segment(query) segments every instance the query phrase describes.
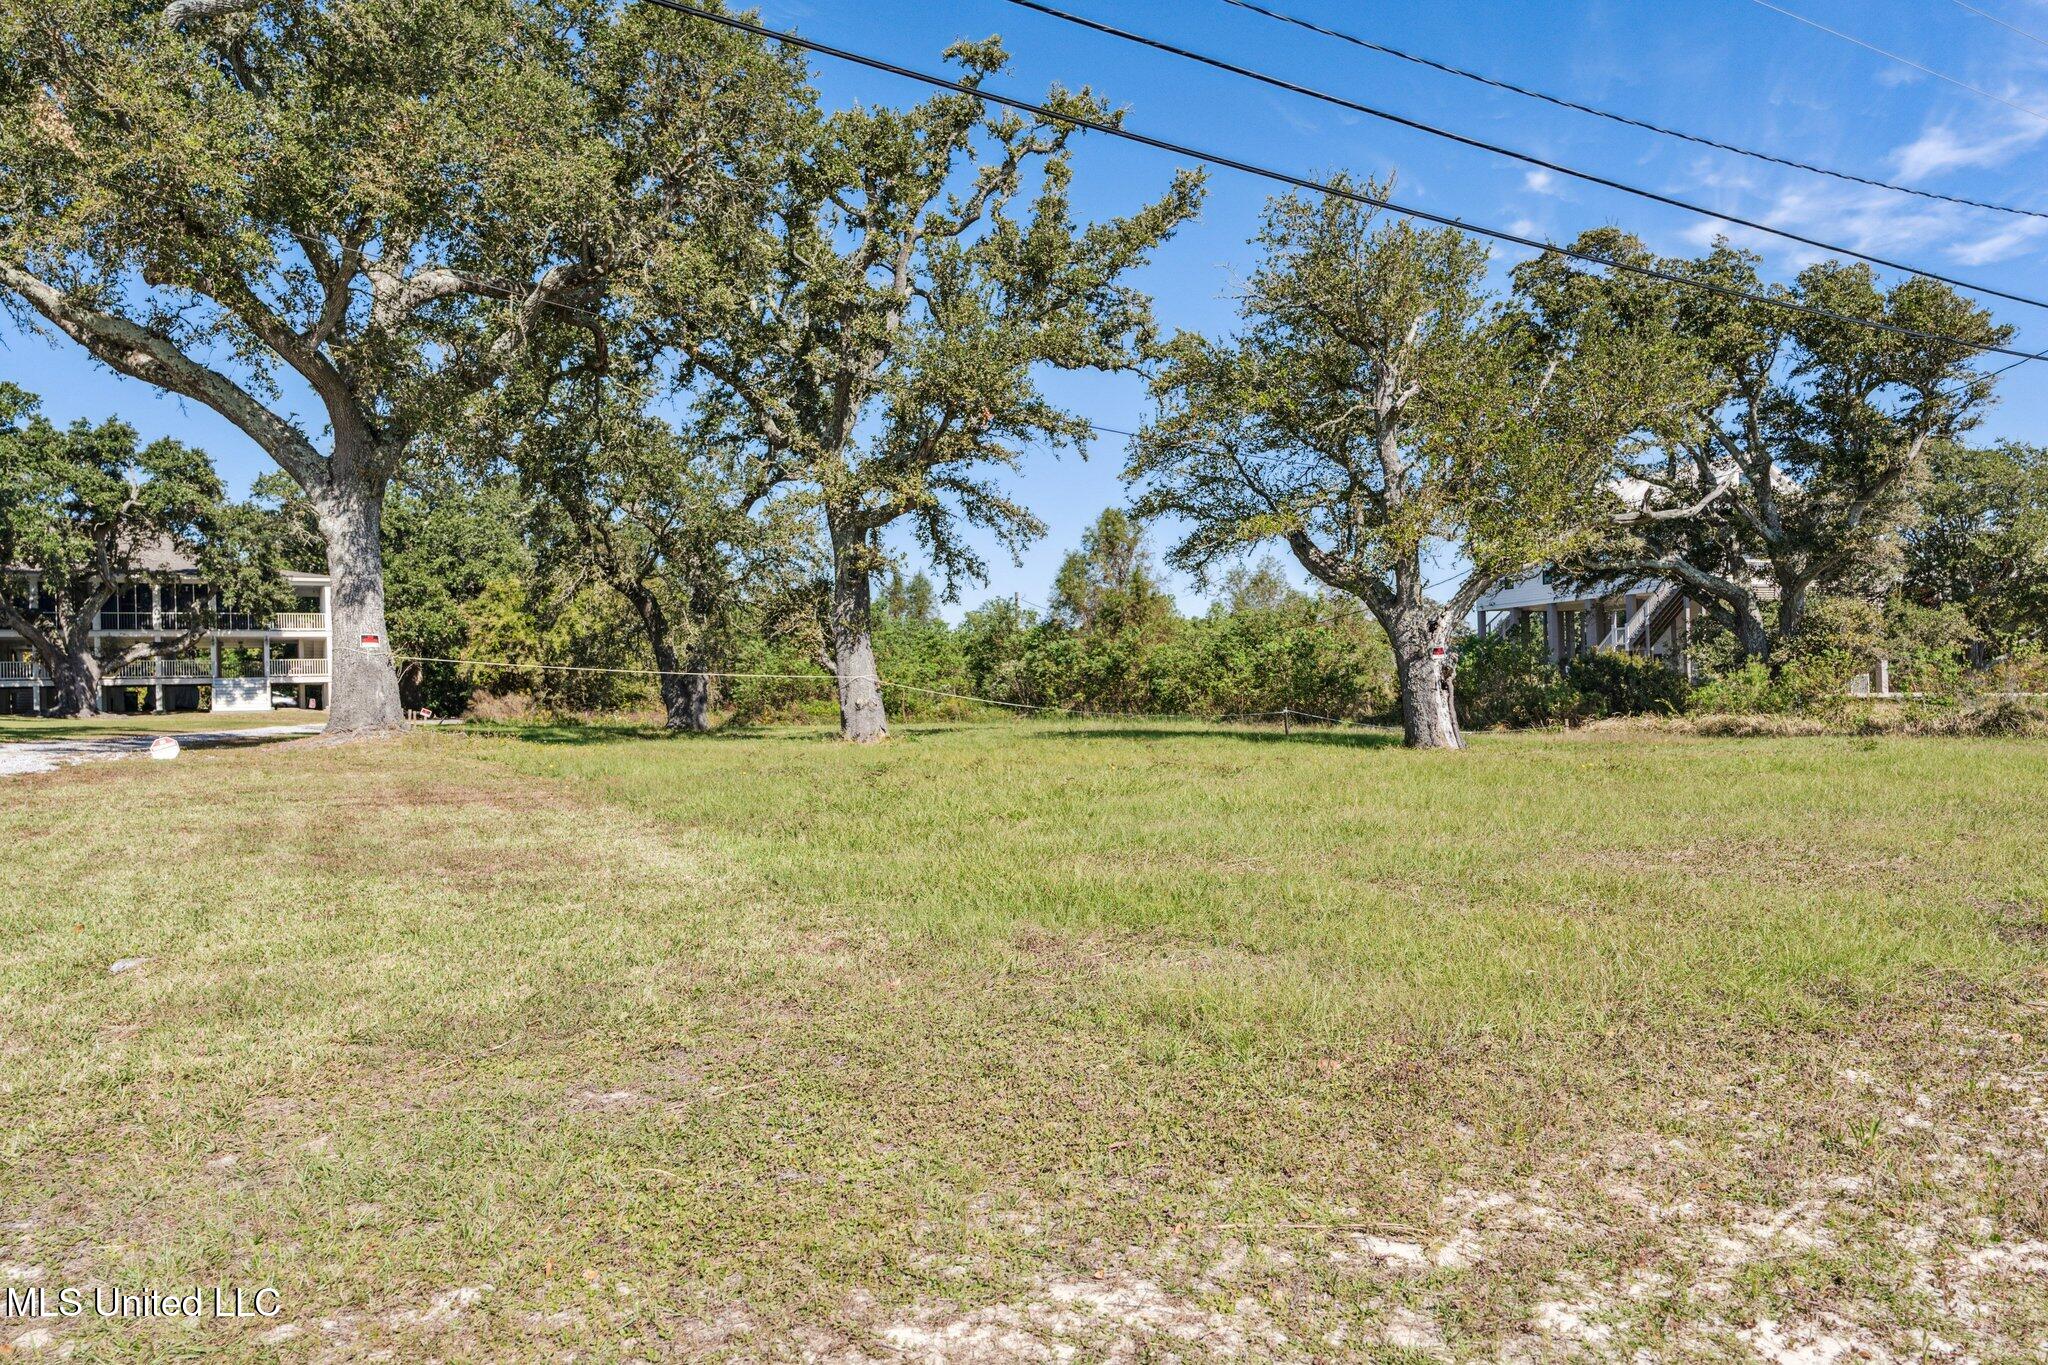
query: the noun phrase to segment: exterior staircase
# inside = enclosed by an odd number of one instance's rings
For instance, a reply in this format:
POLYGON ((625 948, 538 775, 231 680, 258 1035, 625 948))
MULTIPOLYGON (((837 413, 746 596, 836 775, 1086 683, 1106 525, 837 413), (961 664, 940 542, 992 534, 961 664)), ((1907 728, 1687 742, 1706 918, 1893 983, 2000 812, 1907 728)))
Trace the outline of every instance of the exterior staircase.
POLYGON ((1627 652, 1643 652, 1673 624, 1684 607, 1685 597, 1681 587, 1675 581, 1663 584, 1631 613, 1625 621, 1616 622, 1597 645, 1599 649, 1627 652))

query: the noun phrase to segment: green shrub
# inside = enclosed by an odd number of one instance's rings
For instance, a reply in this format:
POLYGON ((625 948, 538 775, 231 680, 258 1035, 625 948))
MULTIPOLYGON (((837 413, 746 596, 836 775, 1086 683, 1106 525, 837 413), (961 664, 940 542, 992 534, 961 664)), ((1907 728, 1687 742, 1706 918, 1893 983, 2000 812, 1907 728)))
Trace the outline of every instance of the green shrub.
POLYGON ((1704 715, 1747 715, 1784 713, 1793 709, 1793 696, 1761 661, 1752 660, 1744 664, 1727 668, 1691 690, 1688 707, 1692 713, 1704 715))
POLYGON ((1468 639, 1458 651, 1457 698, 1461 723, 1472 728, 1519 727, 1563 724, 1590 715, 1588 699, 1549 661, 1542 640, 1519 634, 1468 639))
POLYGON ((1653 657, 1603 650, 1575 659, 1569 670, 1569 683, 1593 704, 1600 715, 1681 714, 1687 706, 1692 686, 1682 674, 1653 657))

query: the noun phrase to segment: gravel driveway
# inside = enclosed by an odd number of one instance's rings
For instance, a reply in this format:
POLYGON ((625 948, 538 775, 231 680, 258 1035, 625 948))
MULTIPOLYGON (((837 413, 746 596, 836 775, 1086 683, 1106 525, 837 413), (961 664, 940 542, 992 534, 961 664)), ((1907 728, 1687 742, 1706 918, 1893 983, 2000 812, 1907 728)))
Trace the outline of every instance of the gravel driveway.
MULTIPOLYGON (((82 762, 128 758, 146 754, 157 734, 139 733, 103 738, 0 743, 0 777, 53 771, 59 767, 82 762)), ((318 734, 325 725, 312 723, 178 734, 174 736, 182 747, 217 747, 259 743, 290 737, 318 734)))

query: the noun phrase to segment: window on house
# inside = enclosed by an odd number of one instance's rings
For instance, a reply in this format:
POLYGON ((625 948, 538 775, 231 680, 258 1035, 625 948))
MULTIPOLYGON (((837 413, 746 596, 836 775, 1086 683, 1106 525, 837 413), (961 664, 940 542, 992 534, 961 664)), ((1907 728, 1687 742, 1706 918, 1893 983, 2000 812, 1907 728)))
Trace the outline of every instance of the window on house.
POLYGON ((183 629, 195 623, 207 604, 207 592, 200 584, 180 583, 161 589, 163 624, 167 629, 183 629))
POLYGON ((112 631, 146 631, 153 627, 153 612, 150 586, 145 584, 130 586, 117 590, 101 608, 98 629, 112 631))

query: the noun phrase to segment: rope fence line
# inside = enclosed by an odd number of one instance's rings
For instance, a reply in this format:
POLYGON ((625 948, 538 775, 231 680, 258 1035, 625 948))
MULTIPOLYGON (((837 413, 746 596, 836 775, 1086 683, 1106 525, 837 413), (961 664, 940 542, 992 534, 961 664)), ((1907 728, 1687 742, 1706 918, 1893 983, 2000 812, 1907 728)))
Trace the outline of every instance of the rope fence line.
MULTIPOLYGON (((1375 728, 1364 722, 1286 707, 1272 710, 1225 713, 1214 717, 1191 713, 1152 713, 1012 702, 885 679, 875 675, 860 675, 844 681, 868 681, 880 687, 1034 714, 1048 714, 1088 720, 1152 720, 1225 724, 1279 717, 1285 727, 1297 719, 1330 725, 1375 728)), ((843 680, 826 673, 783 673, 701 670, 670 670, 538 663, 529 661, 464 659, 455 657, 393 654, 394 663, 439 663, 472 668, 492 668, 510 671, 563 672, 642 677, 696 677, 714 679, 801 681, 837 684, 843 680)))

